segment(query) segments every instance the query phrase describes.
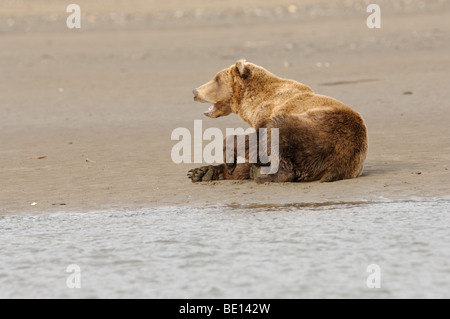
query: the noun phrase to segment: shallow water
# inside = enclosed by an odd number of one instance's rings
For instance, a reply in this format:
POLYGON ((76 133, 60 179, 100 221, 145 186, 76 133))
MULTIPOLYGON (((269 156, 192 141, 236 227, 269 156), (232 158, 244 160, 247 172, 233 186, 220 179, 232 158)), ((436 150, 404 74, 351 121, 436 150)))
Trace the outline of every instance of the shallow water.
POLYGON ((278 206, 261 205, 193 208, 157 208, 135 211, 64 213, 33 216, 0 216, 0 298, 30 297, 93 298, 286 298, 333 297, 380 298, 385 297, 450 298, 450 201, 411 201, 406 202, 298 204, 278 206), (369 264, 378 264, 381 270, 381 289, 371 289, 366 286, 369 264), (69 264, 76 264, 80 267, 81 289, 68 289, 66 282, 70 274, 65 271, 69 264))

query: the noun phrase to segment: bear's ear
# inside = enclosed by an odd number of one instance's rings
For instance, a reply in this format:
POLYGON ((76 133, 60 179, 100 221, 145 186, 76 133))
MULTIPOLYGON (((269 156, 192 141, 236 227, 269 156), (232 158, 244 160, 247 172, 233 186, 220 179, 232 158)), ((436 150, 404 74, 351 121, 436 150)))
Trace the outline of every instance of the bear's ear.
POLYGON ((240 75, 240 76, 244 77, 244 76, 246 73, 246 61, 245 59, 241 59, 236 62, 236 68, 238 71, 240 75))

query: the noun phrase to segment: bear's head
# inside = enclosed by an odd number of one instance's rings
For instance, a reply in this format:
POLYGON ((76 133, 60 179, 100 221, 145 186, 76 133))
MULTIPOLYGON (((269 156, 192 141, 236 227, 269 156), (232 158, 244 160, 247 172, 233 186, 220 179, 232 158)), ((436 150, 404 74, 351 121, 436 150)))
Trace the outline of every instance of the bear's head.
POLYGON ((212 104, 207 111, 204 112, 204 115, 211 118, 216 118, 222 116, 226 116, 233 112, 232 104, 236 88, 240 81, 246 80, 250 71, 248 66, 252 65, 244 60, 239 60, 233 65, 218 72, 212 80, 193 90, 194 100, 203 103, 212 104))

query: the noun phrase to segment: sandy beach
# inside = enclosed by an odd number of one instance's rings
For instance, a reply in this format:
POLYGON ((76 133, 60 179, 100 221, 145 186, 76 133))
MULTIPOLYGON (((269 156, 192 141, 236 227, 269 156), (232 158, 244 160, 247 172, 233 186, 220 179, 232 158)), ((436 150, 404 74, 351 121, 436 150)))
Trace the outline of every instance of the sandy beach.
POLYGON ((207 1, 136 1, 134 5, 127 1, 78 1, 82 9, 82 28, 74 31, 66 27, 66 4, 60 1, 1 1, 0 16, 0 214, 34 213, 63 211, 80 212, 108 209, 136 209, 156 206, 255 205, 280 205, 297 203, 350 202, 386 200, 437 199, 450 198, 450 90, 450 1, 379 1, 382 11, 382 29, 368 29, 366 23, 367 15, 365 1, 335 1, 330 4, 324 1, 207 1), (294 183, 258 185, 251 181, 226 181, 194 184, 185 176, 188 170, 201 164, 174 164, 171 158, 171 132, 178 127, 193 128, 194 120, 203 120, 203 128, 247 127, 236 115, 214 120, 202 116, 205 106, 192 101, 192 89, 211 79, 217 71, 232 64, 241 57, 266 68, 277 75, 307 84, 316 92, 337 98, 361 113, 369 130, 369 154, 361 178, 330 183, 294 183))

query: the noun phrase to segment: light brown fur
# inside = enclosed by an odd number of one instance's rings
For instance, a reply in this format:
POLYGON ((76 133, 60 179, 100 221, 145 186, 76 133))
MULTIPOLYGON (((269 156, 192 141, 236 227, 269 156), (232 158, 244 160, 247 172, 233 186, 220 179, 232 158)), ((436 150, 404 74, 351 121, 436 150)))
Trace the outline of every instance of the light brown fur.
POLYGON ((214 109, 210 112, 204 112, 207 117, 215 118, 235 113, 253 128, 279 128, 279 141, 280 167, 278 172, 272 175, 256 176, 247 172, 251 167, 248 163, 235 165, 231 168, 240 172, 239 176, 222 172, 230 171, 230 165, 224 164, 216 166, 209 166, 207 170, 215 172, 206 174, 204 168, 193 170, 190 175, 193 182, 215 179, 241 179, 254 177, 257 183, 270 182, 311 181, 315 180, 330 181, 357 177, 361 174, 368 147, 366 126, 360 114, 336 99, 314 93, 309 87, 296 81, 279 78, 263 68, 240 59, 236 64, 219 72, 214 79, 194 90, 195 101, 213 103, 214 109))

